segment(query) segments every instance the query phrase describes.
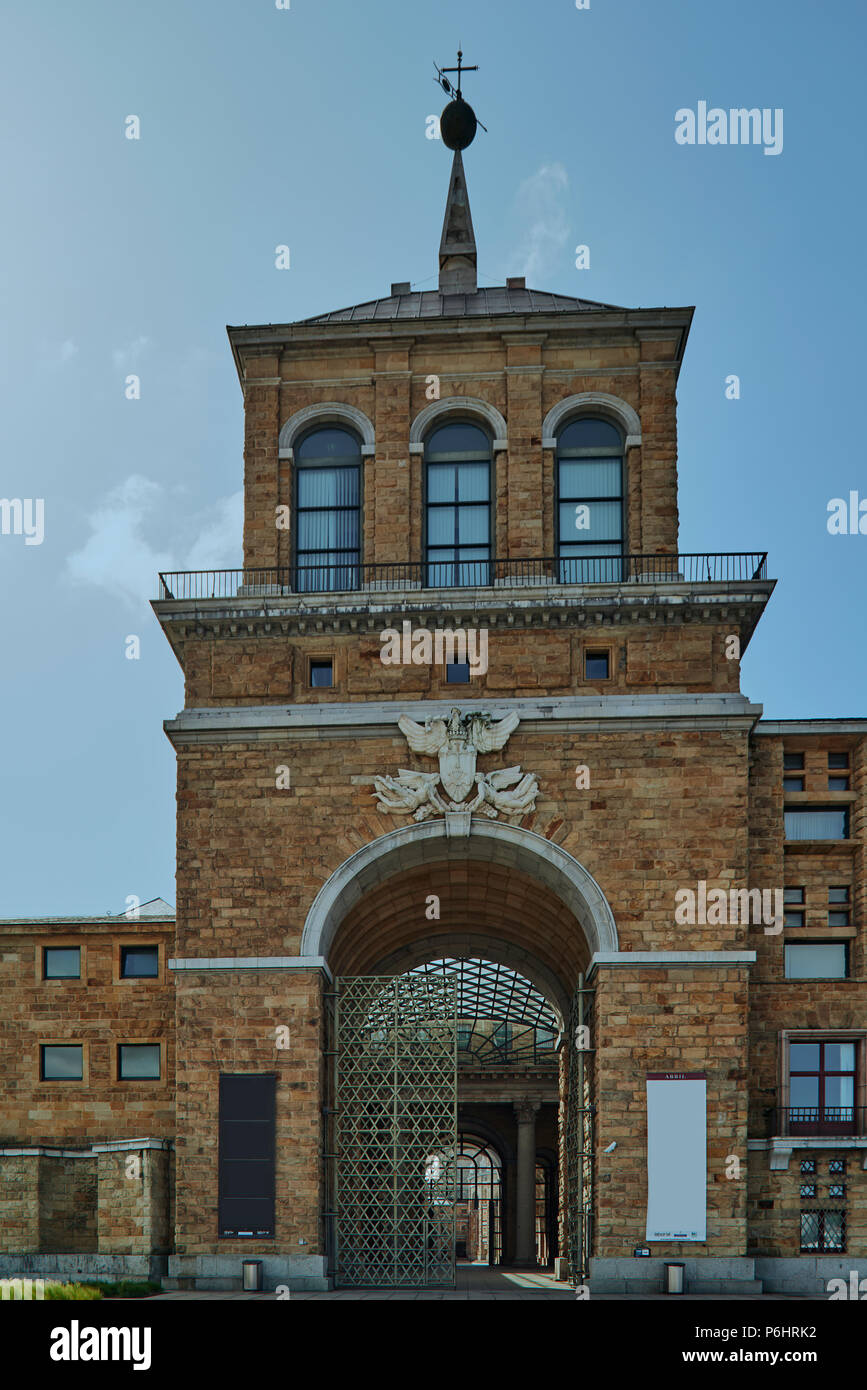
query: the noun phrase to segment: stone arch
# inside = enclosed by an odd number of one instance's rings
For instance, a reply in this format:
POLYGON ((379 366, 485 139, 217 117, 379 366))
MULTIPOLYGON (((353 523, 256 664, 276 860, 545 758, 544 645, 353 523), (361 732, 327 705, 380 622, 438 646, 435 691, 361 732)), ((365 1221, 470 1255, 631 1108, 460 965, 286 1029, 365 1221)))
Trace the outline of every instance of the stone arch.
POLYGON ((543 447, 555 448, 557 431, 569 416, 594 413, 610 419, 625 431, 625 448, 641 445, 641 421, 633 407, 619 397, 603 392, 584 392, 566 398, 555 405, 546 415, 542 428, 543 447))
MULTIPOLYGON (((444 818, 403 826, 364 845, 340 865, 323 884, 309 910, 303 930, 300 955, 327 958, 343 919, 370 891, 398 873, 429 863, 478 861, 519 870, 541 884, 578 920, 590 954, 618 951, 617 929, 608 901, 593 877, 568 851, 530 830, 473 816, 469 836, 449 836, 444 818)), ((556 995, 560 1008, 565 1007, 562 984, 556 995)), ((527 967, 515 963, 516 968, 527 974, 527 967)), ((550 998, 550 978, 544 990, 550 998)))
POLYGON ((362 438, 362 455, 369 456, 375 452, 375 434, 372 422, 359 408, 348 404, 337 402, 312 403, 296 412, 281 426, 278 443, 280 458, 292 459, 295 441, 302 432, 314 425, 337 425, 348 426, 356 431, 362 438))
POLYGON ((435 422, 446 423, 448 417, 460 414, 474 416, 486 425, 493 435, 493 451, 507 448, 507 426, 503 415, 492 405, 482 399, 464 396, 445 398, 432 402, 419 412, 412 422, 410 429, 410 453, 422 453, 424 444, 424 436, 435 422))

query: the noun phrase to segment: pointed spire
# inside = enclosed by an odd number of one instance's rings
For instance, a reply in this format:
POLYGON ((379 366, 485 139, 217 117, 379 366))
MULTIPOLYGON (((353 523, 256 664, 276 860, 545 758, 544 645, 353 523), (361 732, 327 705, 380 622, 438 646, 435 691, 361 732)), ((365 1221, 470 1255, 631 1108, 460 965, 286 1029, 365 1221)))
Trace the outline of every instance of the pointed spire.
POLYGON ((439 254, 439 290, 445 293, 475 293, 477 289, 477 251, 461 153, 458 148, 454 155, 439 254))

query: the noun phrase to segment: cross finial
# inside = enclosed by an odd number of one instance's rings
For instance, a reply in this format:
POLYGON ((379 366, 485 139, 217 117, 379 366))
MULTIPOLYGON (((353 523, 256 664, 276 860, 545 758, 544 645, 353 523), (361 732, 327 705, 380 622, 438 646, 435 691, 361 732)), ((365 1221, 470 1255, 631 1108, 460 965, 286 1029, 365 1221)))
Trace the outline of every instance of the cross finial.
POLYGON ((451 85, 447 80, 443 80, 443 74, 450 73, 457 73, 458 80, 456 89, 454 94, 458 100, 462 100, 461 82, 462 74, 465 72, 478 71, 478 65, 466 66, 465 68, 462 63, 463 54, 461 49, 459 48, 457 55, 458 62, 457 67, 441 68, 437 67, 440 83, 448 93, 451 91, 451 85))

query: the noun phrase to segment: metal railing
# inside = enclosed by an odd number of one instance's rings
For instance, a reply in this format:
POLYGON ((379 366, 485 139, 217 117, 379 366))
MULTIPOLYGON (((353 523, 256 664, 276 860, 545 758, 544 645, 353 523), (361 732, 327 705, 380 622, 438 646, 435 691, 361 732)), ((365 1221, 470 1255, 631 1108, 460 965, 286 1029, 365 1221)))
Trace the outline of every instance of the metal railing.
POLYGON ((764 1110, 767 1137, 842 1137, 865 1136, 867 1121, 867 1106, 809 1107, 771 1107, 764 1110))
POLYGON ((429 561, 362 565, 343 561, 333 564, 160 573, 160 600, 171 600, 288 596, 329 593, 371 593, 427 589, 542 588, 604 584, 677 583, 724 583, 757 581, 767 579, 767 552, 736 552, 730 553, 635 554, 619 556, 557 557, 475 560, 453 562, 429 561))

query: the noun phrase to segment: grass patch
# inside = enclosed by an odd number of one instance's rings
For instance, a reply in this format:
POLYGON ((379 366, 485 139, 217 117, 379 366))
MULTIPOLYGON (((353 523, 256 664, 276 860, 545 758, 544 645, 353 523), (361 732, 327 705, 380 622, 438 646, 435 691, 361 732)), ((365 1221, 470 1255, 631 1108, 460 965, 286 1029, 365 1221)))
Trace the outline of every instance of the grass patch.
POLYGON ((101 1299, 103 1295, 102 1290, 93 1285, 77 1283, 46 1283, 44 1291, 44 1299, 51 1301, 93 1301, 101 1299))

